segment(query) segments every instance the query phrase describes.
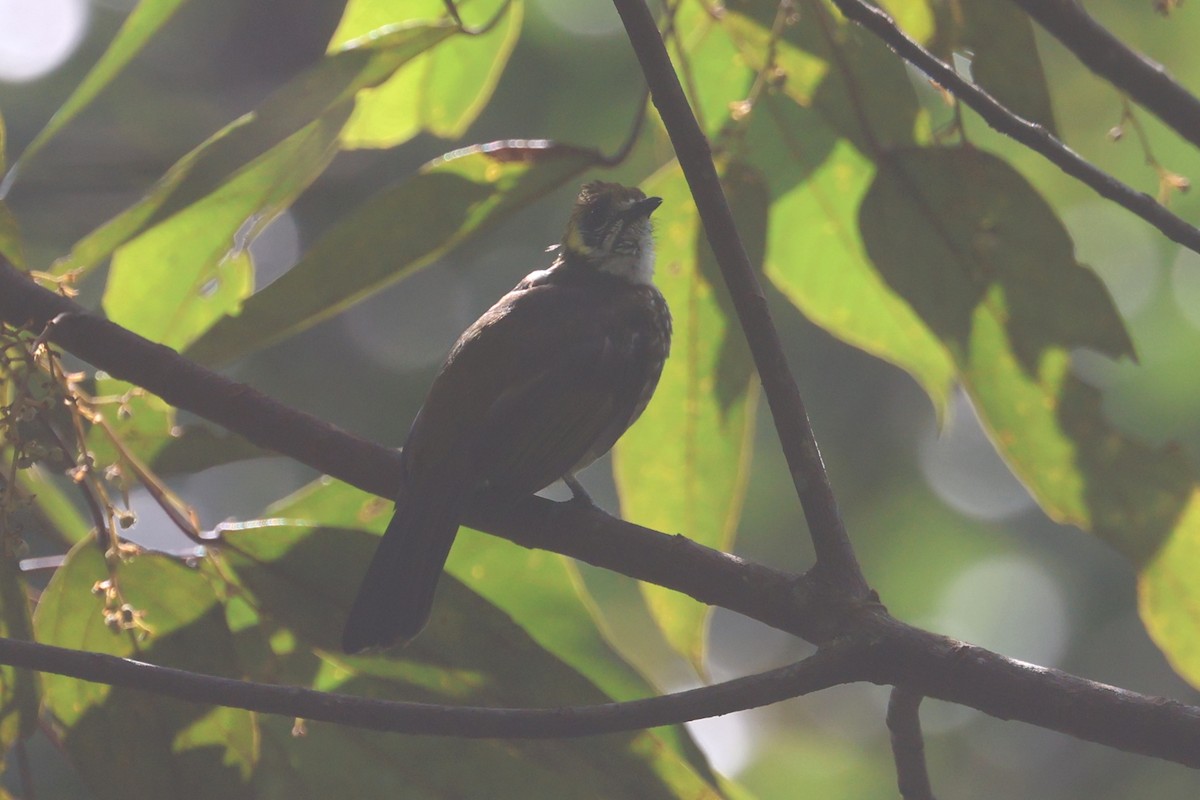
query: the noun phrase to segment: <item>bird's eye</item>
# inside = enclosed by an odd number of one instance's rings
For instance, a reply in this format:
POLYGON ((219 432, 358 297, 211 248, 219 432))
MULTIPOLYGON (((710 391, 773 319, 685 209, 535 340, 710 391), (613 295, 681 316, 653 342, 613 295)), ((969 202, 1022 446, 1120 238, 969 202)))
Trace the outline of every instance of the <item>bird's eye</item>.
POLYGON ((606 217, 605 209, 599 206, 593 206, 585 212, 582 222, 586 229, 594 231, 599 229, 604 225, 606 217))

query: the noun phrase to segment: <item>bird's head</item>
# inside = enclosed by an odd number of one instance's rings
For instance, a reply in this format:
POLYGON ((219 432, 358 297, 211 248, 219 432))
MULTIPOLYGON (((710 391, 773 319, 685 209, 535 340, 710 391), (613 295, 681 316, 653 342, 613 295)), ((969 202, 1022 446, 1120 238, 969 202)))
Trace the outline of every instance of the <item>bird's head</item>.
POLYGON ((577 199, 563 238, 560 253, 564 259, 598 271, 611 274, 634 283, 649 284, 653 276, 654 246, 649 216, 663 201, 658 197, 647 197, 640 189, 627 187, 615 183, 591 182, 583 186, 577 199))

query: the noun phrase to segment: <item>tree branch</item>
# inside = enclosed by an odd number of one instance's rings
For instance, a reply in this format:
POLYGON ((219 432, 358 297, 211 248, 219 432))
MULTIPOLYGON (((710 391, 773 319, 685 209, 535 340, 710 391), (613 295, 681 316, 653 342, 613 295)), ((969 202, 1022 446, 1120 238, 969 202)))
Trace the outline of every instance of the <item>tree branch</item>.
POLYGON ((898 787, 903 800, 934 800, 926 765, 923 740, 918 709, 923 697, 902 687, 894 687, 891 692, 887 711, 886 723, 889 730, 894 761, 896 765, 898 787))
MULTIPOLYGON (((898 29, 886 12, 861 0, 833 0, 838 9, 848 18, 858 23, 882 40, 903 58, 953 94, 959 100, 974 110, 995 130, 1014 139, 1040 154, 1063 171, 1091 188, 1103 197, 1117 203, 1152 225, 1170 239, 1200 254, 1200 230, 1173 214, 1148 194, 1137 191, 1098 168, 1068 148, 1043 127, 1018 116, 977 86, 963 79, 955 70, 898 29)), ((1029 5, 1036 5, 1043 0, 1029 0, 1029 5)))
POLYGON ((778 669, 715 685, 647 699, 590 706, 541 709, 487 708, 376 700, 350 695, 218 677, 111 656, 0 637, 0 663, 194 702, 395 733, 480 738, 516 738, 539 739, 587 736, 640 730, 736 712, 808 694, 853 680, 852 649, 846 645, 824 648, 807 659, 778 669))
POLYGON ((709 243, 726 283, 740 323, 754 359, 816 551, 817 565, 812 575, 822 577, 825 589, 850 600, 867 601, 873 596, 851 547, 799 390, 789 368, 762 289, 740 239, 712 158, 710 147, 691 110, 654 19, 643 0, 613 0, 651 90, 653 101, 664 123, 694 199, 709 243))
MULTIPOLYGON (((899 685, 919 694, 969 706, 999 718, 1022 721, 1079 738, 1200 768, 1200 708, 1128 691, 1018 661, 900 623, 875 604, 836 603, 837 598, 815 591, 811 581, 701 546, 681 536, 670 536, 614 519, 600 511, 529 497, 515 504, 492 502, 483 494, 469 511, 467 523, 524 545, 554 551, 691 595, 698 600, 730 609, 819 644, 837 639, 853 642, 855 654, 837 680, 899 685)), ((322 470, 333 464, 332 476, 385 496, 395 482, 395 451, 366 442, 188 362, 170 350, 93 316, 73 302, 39 287, 0 256, 0 320, 40 332, 57 314, 69 314, 50 330, 47 337, 84 358, 117 377, 144 375, 147 390, 174 397, 179 405, 253 440, 259 414, 275 406, 295 427, 270 447, 322 470), (175 376, 185 376, 191 393, 179 392, 168 383, 175 376)), ((28 644, 9 640, 0 653, 31 652, 28 644)), ((318 719, 310 707, 288 707, 278 712, 318 719)), ((275 687, 284 697, 304 693, 301 689, 275 687)), ((12 662, 18 666, 42 670, 42 662, 12 662)), ((82 654, 88 664, 109 657, 82 654)), ((224 705, 227 695, 221 693, 211 701, 224 705)))
POLYGON ((1082 63, 1153 113, 1161 120, 1194 145, 1200 146, 1200 101, 1172 78, 1163 67, 1128 47, 1087 13, 1077 0, 1011 0, 1079 58, 1082 63))

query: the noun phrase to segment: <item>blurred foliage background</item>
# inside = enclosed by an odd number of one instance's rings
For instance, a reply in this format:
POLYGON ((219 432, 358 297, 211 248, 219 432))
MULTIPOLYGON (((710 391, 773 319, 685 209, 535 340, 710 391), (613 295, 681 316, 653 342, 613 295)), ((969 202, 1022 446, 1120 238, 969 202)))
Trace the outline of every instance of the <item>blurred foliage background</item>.
MULTIPOLYGON (((838 340, 803 317, 785 295, 771 289, 772 305, 868 579, 898 617, 1018 658, 1131 689, 1196 703, 1200 695, 1175 673, 1138 618, 1137 571, 1115 548, 1076 528, 1052 523, 1000 460, 965 395, 956 389, 935 402, 909 374, 838 340)), ((88 234, 139 200, 172 164, 322 58, 339 28, 372 27, 370 4, 355 4, 364 18, 342 20, 343 4, 304 0, 208 0, 184 4, 102 94, 22 168, 5 200, 19 224, 28 265, 43 270, 88 234)), ((422 165, 460 146, 503 139, 548 139, 614 153, 628 137, 643 97, 641 76, 615 13, 605 2, 533 0, 513 6, 495 34, 497 49, 513 48, 490 97, 466 111, 463 129, 433 113, 413 138, 393 130, 395 148, 357 119, 364 147, 326 153, 333 161, 264 228, 241 231, 259 288, 286 273, 311 246, 375 194, 412 177, 422 165)), ((541 250, 558 239, 579 180, 571 179, 413 274, 315 326, 228 364, 227 372, 282 400, 377 441, 399 444, 443 355, 459 332, 525 273, 548 262, 541 250)), ((971 144, 1004 158, 1039 192, 1070 232, 1078 260, 1101 276, 1138 351, 1138 364, 1080 349, 1070 354, 1073 373, 1102 389, 1104 412, 1119 431, 1155 446, 1174 441, 1193 464, 1200 457, 1200 259, 965 113, 963 123, 971 144)), ((690 726, 714 767, 751 796, 852 798, 896 795, 884 721, 885 689, 854 686, 690 726)), ((1200 787, 1195 772, 927 700, 922 712, 934 789, 943 797, 1193 798, 1200 787)), ((0 0, 0 99, 10 164, 26 149, 104 52, 132 8, 121 0, 0 0)), ((805 655, 808 645, 727 612, 714 613, 707 642, 655 623, 628 579, 583 568, 580 575, 601 608, 616 648, 664 691, 767 669, 805 655)), ((1200 155, 1143 111, 1129 120, 1122 97, 1050 38, 1034 30, 1054 126, 1071 148, 1136 188, 1156 194, 1161 178, 1146 157, 1182 176, 1200 176, 1200 155)), ((804 525, 772 428, 744 375, 742 424, 754 426, 749 473, 729 479, 746 487, 734 551, 784 569, 804 570, 811 562, 804 525)), ((278 458, 259 458, 171 476, 169 482, 206 525, 260 516, 266 506, 318 477, 303 466, 278 458)), ((1200 87, 1200 57, 1194 45, 1200 10, 1190 3, 1163 18, 1149 1, 1096 0, 1087 9, 1126 42, 1162 64, 1186 86, 1200 87)), ((71 764, 89 758, 37 735, 29 741, 30 770, 40 797, 108 796, 71 764)), ((338 745, 314 741, 287 756, 288 726, 272 721, 245 759, 291 758, 294 785, 324 786, 363 769, 348 752, 316 777, 295 764, 338 745)), ((631 156, 613 169, 588 172, 605 179, 676 186, 655 170, 670 157, 653 111, 631 156)), ((487 748, 434 739, 422 745, 394 739, 379 748, 406 763, 490 758, 487 748)), ((154 501, 134 489, 132 540, 157 548, 183 545, 154 501)), ((952 123, 954 113, 937 91, 910 70, 925 142, 952 123)), ((893 0, 885 5, 927 41, 955 3, 893 0)), ((276 678, 301 675, 312 684, 348 688, 343 676, 327 674, 274 641, 276 678)), ((622 510, 632 521, 691 534, 694 526, 666 516, 625 489, 622 510)), ((607 459, 583 475, 597 502, 615 512, 620 503, 607 459)), ((95 307, 119 270, 103 262, 80 282, 81 302, 95 307)), ((1200 197, 1174 191, 1169 206, 1186 220, 1200 219, 1200 197)), ((638 679, 590 674, 610 695, 637 694, 638 679)), ((176 576, 179 601, 201 616, 203 590, 176 576)), ((548 702, 525 688, 475 700, 548 702)), ((724 70, 697 61, 697 84, 717 85, 724 70)), ((28 536, 33 556, 63 551, 53 539, 28 536)), ((488 18, 495 2, 463 5, 471 24, 488 18)), ((361 691, 379 692, 373 667, 358 665, 361 691)), ((715 92, 706 127, 715 134, 725 101, 715 92)), ((443 796, 446 786, 408 785, 412 796, 443 796)), ((465 562, 479 537, 464 536, 455 557, 465 562)), ((630 796, 618 783, 598 782, 602 796, 630 796)), ((708 781, 680 738, 679 759, 708 781)), ((606 758, 597 739, 590 768, 604 774, 606 758)), ((557 796, 553 781, 515 796, 557 796)), ((737 519, 735 508, 706 510, 705 519, 737 519)), ((18 791, 16 770, 7 770, 3 786, 18 791)), ((135 713, 121 731, 137 742, 135 713)), ((225 608, 226 626, 238 632, 237 614, 225 608)), ((199 637, 191 618, 171 622, 199 637)), ((720 529, 710 541, 729 541, 733 531, 720 529)), ((141 769, 136 750, 123 769, 141 769)), ((974 52, 958 52, 964 70, 974 52)))

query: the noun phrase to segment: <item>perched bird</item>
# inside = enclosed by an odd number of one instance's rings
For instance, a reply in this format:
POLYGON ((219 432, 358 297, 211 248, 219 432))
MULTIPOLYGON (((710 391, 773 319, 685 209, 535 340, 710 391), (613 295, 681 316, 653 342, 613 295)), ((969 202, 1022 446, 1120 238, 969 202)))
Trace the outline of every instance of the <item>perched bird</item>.
POLYGON ((653 284, 654 253, 650 216, 662 200, 614 183, 595 182, 583 185, 552 264, 525 277, 460 336, 435 379, 406 439, 402 455, 402 480, 393 517, 376 550, 345 625, 342 643, 348 653, 406 642, 419 634, 430 616, 435 589, 458 528, 460 513, 471 493, 483 487, 527 496, 563 478, 577 500, 589 500, 573 476, 608 450, 644 410, 658 382, 670 346, 671 315, 663 297, 653 284))

